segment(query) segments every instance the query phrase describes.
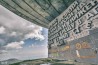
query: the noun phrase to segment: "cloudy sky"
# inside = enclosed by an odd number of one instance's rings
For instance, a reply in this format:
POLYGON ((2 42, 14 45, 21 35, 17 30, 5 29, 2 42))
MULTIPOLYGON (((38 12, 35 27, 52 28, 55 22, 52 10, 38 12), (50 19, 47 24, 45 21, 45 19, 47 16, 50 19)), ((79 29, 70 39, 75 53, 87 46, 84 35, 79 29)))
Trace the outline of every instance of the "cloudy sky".
POLYGON ((12 58, 16 58, 22 60, 29 59, 33 59, 38 58, 47 57, 48 53, 47 52, 47 38, 48 30, 44 28, 34 24, 30 22, 25 20, 14 14, 8 10, 4 8, 4 7, 0 5, 0 61, 12 58))

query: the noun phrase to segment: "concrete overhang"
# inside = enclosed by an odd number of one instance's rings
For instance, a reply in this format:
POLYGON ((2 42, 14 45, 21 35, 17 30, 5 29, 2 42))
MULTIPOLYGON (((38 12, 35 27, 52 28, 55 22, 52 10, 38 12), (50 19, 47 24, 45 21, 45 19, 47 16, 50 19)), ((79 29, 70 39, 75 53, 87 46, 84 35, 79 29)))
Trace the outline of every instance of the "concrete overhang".
POLYGON ((49 23, 62 13, 65 9, 67 9, 70 4, 74 2, 74 0, 0 0, 0 4, 9 10, 21 17, 31 22, 46 28, 48 28, 49 23))

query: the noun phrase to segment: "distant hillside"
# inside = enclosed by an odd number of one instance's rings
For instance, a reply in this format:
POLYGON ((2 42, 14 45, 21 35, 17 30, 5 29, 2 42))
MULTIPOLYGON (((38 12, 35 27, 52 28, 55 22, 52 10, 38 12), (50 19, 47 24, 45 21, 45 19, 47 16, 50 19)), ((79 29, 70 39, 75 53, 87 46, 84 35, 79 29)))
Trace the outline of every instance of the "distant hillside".
POLYGON ((0 65, 7 65, 12 64, 18 62, 19 62, 21 61, 15 58, 11 58, 13 59, 3 60, 5 61, 0 61, 0 65))
POLYGON ((47 58, 43 58, 41 59, 28 60, 24 60, 24 61, 12 64, 9 65, 33 65, 31 64, 35 65, 38 65, 46 63, 52 63, 59 62, 61 60, 47 58))

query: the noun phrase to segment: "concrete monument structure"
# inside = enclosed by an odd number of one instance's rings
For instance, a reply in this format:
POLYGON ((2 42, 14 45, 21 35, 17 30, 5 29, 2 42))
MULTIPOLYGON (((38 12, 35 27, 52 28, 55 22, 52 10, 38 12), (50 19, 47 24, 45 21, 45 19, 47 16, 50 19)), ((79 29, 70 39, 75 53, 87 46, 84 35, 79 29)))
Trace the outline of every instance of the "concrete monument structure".
POLYGON ((0 4, 2 5, 11 11, 25 19, 31 22, 42 26, 48 28, 49 31, 48 36, 48 41, 49 57, 51 58, 65 60, 73 60, 81 62, 85 62, 98 64, 98 0, 0 0, 0 4))
POLYGON ((85 62, 96 63, 98 64, 97 59, 98 61, 98 52, 97 54, 98 48, 98 43, 97 45, 98 41, 98 1, 96 0, 77 0, 79 1, 74 1, 62 14, 57 17, 51 22, 50 21, 49 28, 49 38, 48 42, 49 46, 49 57, 51 57, 57 59, 73 60, 81 62, 85 62))

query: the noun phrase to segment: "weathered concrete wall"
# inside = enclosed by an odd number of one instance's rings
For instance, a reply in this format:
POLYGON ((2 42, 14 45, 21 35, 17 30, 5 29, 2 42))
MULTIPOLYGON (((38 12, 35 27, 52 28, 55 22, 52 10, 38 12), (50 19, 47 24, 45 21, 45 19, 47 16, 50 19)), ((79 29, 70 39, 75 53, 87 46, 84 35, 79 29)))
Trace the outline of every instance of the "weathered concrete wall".
POLYGON ((49 57, 55 58, 58 59, 75 60, 82 62, 85 62, 98 63, 97 60, 98 62, 98 52, 97 54, 98 50, 98 0, 80 0, 76 1, 69 6, 67 10, 65 10, 62 14, 52 21, 49 25, 49 35, 48 33, 49 37, 48 41, 49 47, 49 57))

